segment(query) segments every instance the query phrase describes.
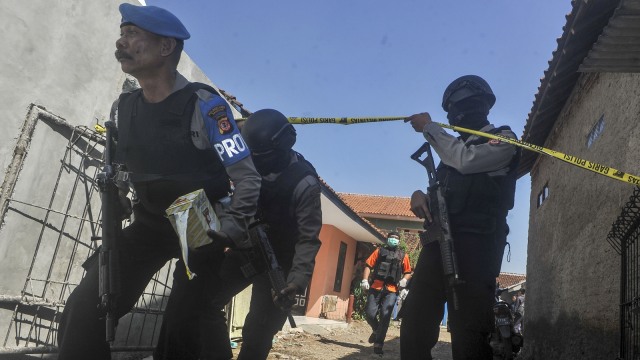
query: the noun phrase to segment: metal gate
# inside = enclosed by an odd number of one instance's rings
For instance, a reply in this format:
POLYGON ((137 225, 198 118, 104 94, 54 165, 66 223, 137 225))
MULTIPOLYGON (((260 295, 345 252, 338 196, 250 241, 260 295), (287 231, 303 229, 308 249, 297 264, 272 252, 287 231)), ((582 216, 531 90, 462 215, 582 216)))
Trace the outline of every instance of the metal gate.
MULTIPOLYGON (((62 119, 48 112, 44 108, 32 105, 25 124, 31 122, 29 131, 24 131, 16 146, 23 146, 13 153, 26 152, 36 124, 44 122, 50 127, 41 126, 48 129, 55 128, 51 133, 65 136, 68 141, 53 188, 35 188, 33 194, 39 194, 38 199, 48 198, 48 203, 38 203, 30 199, 17 199, 12 197, 11 192, 3 191, 1 221, 5 222, 5 213, 13 211, 12 218, 17 219, 32 231, 39 227, 39 233, 32 258, 23 260, 31 262, 22 290, 17 294, 0 294, 0 312, 10 312, 8 323, 3 322, 0 316, 0 335, 5 332, 0 349, 0 354, 49 354, 57 352, 57 326, 66 299, 85 273, 80 265, 98 248, 91 236, 100 236, 100 197, 95 180, 96 174, 102 167, 103 136, 84 126, 70 126, 62 119)), ((130 314, 119 320, 117 338, 112 347, 112 351, 148 351, 152 349, 158 336, 162 314, 170 292, 171 278, 174 263, 170 262, 156 274, 130 314)), ((22 167, 26 153, 16 164, 18 173, 22 167)), ((9 187, 5 178, 4 191, 9 187)), ((3 241, 10 241, 8 234, 3 241)))
POLYGON ((625 205, 620 215, 612 227, 606 239, 621 256, 620 297, 620 342, 619 359, 627 360, 640 359, 640 246, 640 187, 636 187, 629 200, 625 205))

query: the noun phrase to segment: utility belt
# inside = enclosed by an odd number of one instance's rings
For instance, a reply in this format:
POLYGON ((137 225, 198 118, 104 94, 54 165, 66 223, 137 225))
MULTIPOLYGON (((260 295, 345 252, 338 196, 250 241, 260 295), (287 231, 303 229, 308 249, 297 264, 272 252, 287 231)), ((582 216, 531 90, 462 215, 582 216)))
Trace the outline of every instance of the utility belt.
POLYGON ((133 202, 142 204, 148 212, 164 218, 167 207, 180 196, 189 193, 198 189, 204 189, 209 201, 213 203, 222 198, 229 196, 230 186, 226 173, 218 177, 214 174, 198 172, 189 173, 167 174, 159 174, 137 173, 130 171, 126 171, 123 166, 121 170, 117 171, 113 177, 116 184, 121 191, 127 193, 131 187, 134 191, 133 202))
MULTIPOLYGON (((480 234, 491 234, 496 232, 499 228, 503 228, 498 223, 499 219, 503 219, 506 218, 506 214, 499 214, 499 211, 490 211, 486 213, 478 213, 464 212, 449 216, 450 226, 454 240, 455 238, 455 233, 460 232, 480 234)), ((425 219, 424 227, 426 230, 419 234, 420 241, 422 246, 426 246, 426 245, 437 241, 438 236, 429 236, 431 231, 442 231, 439 229, 431 229, 425 219)))

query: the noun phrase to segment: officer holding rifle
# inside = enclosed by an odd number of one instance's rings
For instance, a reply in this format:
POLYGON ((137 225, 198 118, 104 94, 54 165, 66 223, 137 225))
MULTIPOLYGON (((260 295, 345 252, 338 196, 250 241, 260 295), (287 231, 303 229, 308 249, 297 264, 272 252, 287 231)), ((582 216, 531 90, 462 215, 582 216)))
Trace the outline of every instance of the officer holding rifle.
MULTIPOLYGON (((272 261, 262 261, 265 257, 255 252, 264 250, 262 245, 255 245, 252 251, 233 249, 227 251, 220 275, 223 281, 214 285, 217 289, 216 295, 210 305, 211 310, 202 315, 224 319, 223 307, 238 293, 249 285, 253 284, 249 311, 242 329, 242 344, 238 359, 253 360, 266 359, 272 346, 273 337, 281 330, 290 313, 296 294, 302 294, 309 284, 315 265, 315 258, 321 244, 319 235, 322 224, 322 215, 320 201, 321 187, 315 169, 303 156, 291 149, 296 140, 296 131, 283 114, 274 109, 263 109, 252 114, 243 125, 242 134, 247 143, 257 170, 263 178, 256 217, 265 230, 266 239, 275 256, 279 269, 273 269, 272 261), (281 286, 274 285, 273 270, 282 272, 281 286)), ((211 352, 217 354, 219 359, 230 359, 232 355, 227 328, 219 325, 211 338, 211 352)), ((249 232, 254 236, 261 236, 253 230, 253 224, 249 232)))
MULTIPOLYGON (((431 359, 430 351, 437 342, 439 334, 439 325, 443 317, 445 302, 455 294, 457 310, 449 299, 448 307, 454 359, 492 359, 492 352, 487 338, 492 326, 492 305, 494 301, 495 279, 499 274, 508 228, 506 221, 507 213, 513 206, 515 190, 515 170, 519 157, 519 150, 514 146, 500 141, 462 133, 456 138, 432 121, 428 113, 419 113, 407 118, 416 132, 420 132, 442 160, 436 170, 436 178, 446 203, 457 271, 455 286, 447 286, 443 278, 443 266, 440 244, 428 234, 422 237, 424 245, 414 272, 411 289, 403 305, 401 331, 401 359, 431 359)), ((497 128, 490 124, 487 117, 496 99, 487 82, 479 76, 467 75, 454 80, 444 91, 442 106, 451 125, 516 138, 515 134, 506 126, 497 128)), ((411 209, 416 216, 425 219, 425 226, 432 222, 432 191, 426 194, 419 190, 411 195, 411 209)))
MULTIPOLYGON (((221 220, 221 230, 212 234, 219 245, 219 251, 210 252, 190 264, 199 276, 188 281, 183 260, 177 262, 170 296, 163 319, 154 359, 212 359, 215 355, 206 352, 204 345, 209 343, 210 328, 215 325, 199 314, 217 290, 214 286, 225 246, 241 249, 252 247, 246 234, 248 222, 255 213, 260 187, 260 179, 235 122, 229 105, 214 89, 203 84, 191 83, 177 71, 183 47, 190 34, 177 17, 164 9, 153 6, 140 6, 124 3, 119 7, 122 17, 115 43, 115 57, 124 72, 134 77, 140 85, 139 89, 121 94, 112 107, 111 123, 117 124, 117 142, 113 162, 123 166, 129 176, 120 180, 130 182, 137 196, 133 206, 134 221, 124 229, 116 229, 115 243, 110 248, 107 261, 104 251, 99 251, 84 264, 86 275, 68 298, 58 328, 59 360, 104 360, 111 359, 109 341, 113 341, 114 324, 133 307, 154 274, 170 260, 180 256, 179 240, 164 211, 179 196, 202 188, 212 204, 228 196, 233 182, 234 191, 227 213, 216 212, 221 220), (103 273, 107 273, 111 281, 103 295, 103 273)), ((103 216, 103 246, 105 242, 105 228, 114 228, 103 216)), ((129 183, 120 184, 127 193, 129 183)), ((103 195, 103 210, 107 200, 103 195)), ((110 219, 120 222, 120 217, 110 219)), ((117 179, 105 179, 113 183, 117 179)))

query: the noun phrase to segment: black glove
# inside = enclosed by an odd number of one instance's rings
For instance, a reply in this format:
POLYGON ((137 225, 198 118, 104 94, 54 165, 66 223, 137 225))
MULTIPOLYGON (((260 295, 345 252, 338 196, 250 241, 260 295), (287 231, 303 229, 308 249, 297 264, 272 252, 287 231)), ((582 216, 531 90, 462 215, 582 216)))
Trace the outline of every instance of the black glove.
POLYGON ((227 234, 221 231, 211 230, 207 230, 207 235, 213 240, 212 244, 205 245, 207 246, 211 245, 216 248, 234 248, 234 243, 227 234))
POLYGON ((295 296, 298 291, 298 287, 293 283, 289 283, 285 288, 281 290, 279 294, 277 294, 272 290, 273 300, 274 304, 281 309, 286 311, 290 310, 295 303, 295 296))
POLYGON ((190 266, 197 266, 200 264, 208 262, 222 255, 225 248, 232 247, 233 242, 231 240, 225 233, 219 231, 209 230, 208 229, 207 234, 213 241, 213 242, 199 247, 195 249, 189 249, 189 260, 190 266))

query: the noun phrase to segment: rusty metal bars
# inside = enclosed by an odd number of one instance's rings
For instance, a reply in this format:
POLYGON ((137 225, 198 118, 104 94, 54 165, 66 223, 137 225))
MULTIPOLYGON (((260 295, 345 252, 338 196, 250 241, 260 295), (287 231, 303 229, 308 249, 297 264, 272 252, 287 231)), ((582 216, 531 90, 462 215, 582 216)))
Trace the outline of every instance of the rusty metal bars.
MULTIPOLYGON (((19 200, 7 199, 7 204, 15 211, 40 224, 40 230, 26 280, 20 296, 0 295, 0 307, 7 309, 13 308, 10 324, 6 330, 6 336, 0 348, 0 354, 48 354, 57 352, 56 344, 57 324, 66 299, 83 274, 83 269, 77 265, 92 254, 97 246, 88 239, 102 231, 98 225, 101 217, 97 188, 94 179, 101 166, 104 138, 85 126, 72 127, 56 118, 56 125, 66 126, 71 133, 49 201, 48 206, 37 206, 24 199, 19 200), (45 210, 45 215, 41 218, 27 215, 14 207, 29 206, 45 210), (68 187, 63 195, 59 194, 59 187, 63 182, 68 187), (81 212, 80 216, 71 215, 74 210, 81 212), (12 346, 8 341, 11 337, 16 341, 12 346), (51 219, 53 215, 57 216, 54 226, 51 219), (62 206, 63 211, 53 210, 62 206)), ((112 352, 135 352, 152 350, 157 338, 162 317, 170 291, 171 275, 175 262, 170 262, 156 274, 127 319, 123 318, 118 340, 112 347, 112 352)), ((54 115, 41 113, 37 116, 44 120, 54 115)))
POLYGON ((640 187, 636 187, 628 202, 624 206, 620 215, 614 223, 606 239, 621 256, 620 297, 620 336, 619 359, 640 359, 640 237, 640 187))

